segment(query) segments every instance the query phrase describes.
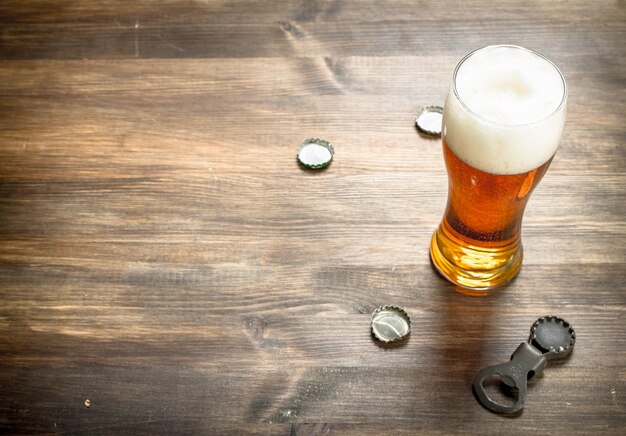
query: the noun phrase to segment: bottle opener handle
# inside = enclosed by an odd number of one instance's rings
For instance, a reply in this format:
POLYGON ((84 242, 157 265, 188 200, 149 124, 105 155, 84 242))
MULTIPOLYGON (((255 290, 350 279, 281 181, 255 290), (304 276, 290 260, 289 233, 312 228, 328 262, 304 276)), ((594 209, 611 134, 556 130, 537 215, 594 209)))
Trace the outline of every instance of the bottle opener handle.
POLYGON ((534 375, 541 373, 547 364, 547 360, 542 353, 528 343, 521 343, 513 354, 509 362, 488 367, 480 371, 476 376, 474 383, 474 389, 481 403, 490 410, 500 413, 515 413, 521 410, 526 399, 527 383, 534 375), (484 387, 484 381, 488 378, 495 375, 499 376, 504 384, 510 387, 518 389, 518 397, 516 403, 512 405, 508 405, 502 404, 490 398, 484 387))

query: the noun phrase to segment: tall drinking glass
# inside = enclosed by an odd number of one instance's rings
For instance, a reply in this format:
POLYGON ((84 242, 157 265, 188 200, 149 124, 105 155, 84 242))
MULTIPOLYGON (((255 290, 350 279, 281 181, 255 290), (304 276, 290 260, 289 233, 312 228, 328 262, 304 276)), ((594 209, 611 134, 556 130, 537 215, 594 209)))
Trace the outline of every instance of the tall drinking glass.
POLYGON ((469 54, 456 66, 444 109, 442 132, 443 152, 448 174, 448 196, 447 207, 442 221, 432 238, 430 248, 431 259, 440 273, 453 283, 468 289, 489 289, 506 283, 517 275, 522 261, 521 229, 524 210, 532 192, 544 175, 557 149, 565 120, 567 93, 566 83, 559 69, 550 61, 538 53, 521 47, 509 45, 486 46, 469 54))

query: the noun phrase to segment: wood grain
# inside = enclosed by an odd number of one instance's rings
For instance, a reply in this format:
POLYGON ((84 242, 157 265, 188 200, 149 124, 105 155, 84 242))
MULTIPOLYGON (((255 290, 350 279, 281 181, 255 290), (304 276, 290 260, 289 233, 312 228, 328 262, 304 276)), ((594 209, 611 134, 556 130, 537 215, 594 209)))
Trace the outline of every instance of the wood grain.
POLYGON ((6 1, 0 8, 0 433, 349 435, 460 434, 623 434, 626 430, 626 280, 626 163, 624 118, 626 114, 626 9, 622 2, 496 2, 318 1, 6 1), (483 298, 461 295, 432 269, 427 246, 445 208, 447 180, 439 141, 418 135, 412 121, 421 105, 443 103, 454 66, 464 54, 482 45, 504 42, 529 46, 556 61, 569 83, 568 117, 560 149, 529 204, 524 223, 524 266, 512 284, 483 298), (482 367, 507 360, 537 316, 556 313, 575 325, 578 345, 569 359, 551 362, 542 377, 531 380, 525 412, 511 419, 487 412, 470 392, 473 376, 482 367), (412 315, 412 336, 399 347, 378 346, 369 334, 370 313, 381 304, 400 304, 412 315), (305 172, 295 163, 296 144, 310 135, 326 138, 335 144, 335 161, 325 172, 305 172))

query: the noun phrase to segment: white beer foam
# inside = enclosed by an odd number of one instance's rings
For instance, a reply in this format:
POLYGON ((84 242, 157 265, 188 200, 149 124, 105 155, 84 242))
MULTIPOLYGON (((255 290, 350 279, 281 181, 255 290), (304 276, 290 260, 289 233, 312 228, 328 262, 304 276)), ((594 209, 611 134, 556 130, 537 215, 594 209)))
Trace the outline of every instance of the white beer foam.
POLYGON ((556 152, 565 120, 565 83, 559 71, 551 62, 531 51, 515 46, 489 46, 474 52, 461 63, 456 72, 456 96, 453 82, 445 104, 443 120, 443 131, 447 144, 460 159, 472 166, 486 172, 498 174, 517 174, 527 172, 547 162, 556 152))

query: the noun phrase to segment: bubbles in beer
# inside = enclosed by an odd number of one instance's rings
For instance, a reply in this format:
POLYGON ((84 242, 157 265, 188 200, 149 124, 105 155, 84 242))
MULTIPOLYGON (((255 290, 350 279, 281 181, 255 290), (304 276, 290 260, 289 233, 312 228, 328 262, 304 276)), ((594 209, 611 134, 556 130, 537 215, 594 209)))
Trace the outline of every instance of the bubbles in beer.
POLYGON ((490 46, 470 54, 458 67, 445 106, 443 125, 447 144, 460 159, 472 166, 486 172, 497 174, 520 174, 541 166, 551 158, 557 149, 565 117, 565 83, 559 71, 550 61, 531 51, 516 46, 490 46))

